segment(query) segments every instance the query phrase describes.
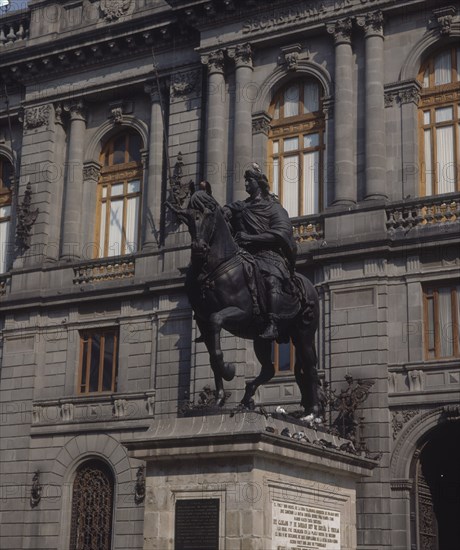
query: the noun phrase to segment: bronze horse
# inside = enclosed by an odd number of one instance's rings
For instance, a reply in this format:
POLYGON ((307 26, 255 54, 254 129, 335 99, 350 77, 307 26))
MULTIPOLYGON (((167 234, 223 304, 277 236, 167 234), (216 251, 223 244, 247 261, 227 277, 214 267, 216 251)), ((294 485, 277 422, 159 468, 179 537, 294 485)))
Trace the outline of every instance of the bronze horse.
MULTIPOLYGON (((253 279, 257 270, 249 255, 236 244, 218 203, 204 191, 198 191, 192 195, 188 209, 179 209, 167 204, 187 226, 191 237, 191 263, 187 272, 185 288, 204 342, 208 350, 215 381, 217 405, 223 405, 225 397, 222 380, 231 381, 235 374, 235 365, 224 361, 221 345, 221 330, 225 329, 232 334, 253 341, 255 354, 261 365, 260 375, 246 385, 246 390, 240 405, 249 408, 254 406, 253 397, 258 387, 272 379, 275 373, 272 357, 272 341, 258 337, 265 322, 255 302, 254 294, 256 286, 253 279)), ((320 418, 323 414, 324 396, 316 369, 315 333, 318 326, 319 309, 317 292, 311 282, 301 274, 296 274, 298 290, 303 294, 303 300, 297 300, 297 312, 293 317, 280 320, 278 327, 281 342, 292 340, 295 348, 295 378, 301 393, 301 404, 305 410, 305 414, 320 418)))

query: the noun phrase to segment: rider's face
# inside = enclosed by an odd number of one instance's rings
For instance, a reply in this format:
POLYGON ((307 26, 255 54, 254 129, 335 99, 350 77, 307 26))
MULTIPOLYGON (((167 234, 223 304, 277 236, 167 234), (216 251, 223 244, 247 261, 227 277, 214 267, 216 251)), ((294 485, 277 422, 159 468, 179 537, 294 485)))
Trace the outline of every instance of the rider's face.
POLYGON ((255 194, 259 189, 259 186, 256 179, 252 178, 246 178, 245 183, 245 187, 248 194, 251 195, 255 194))

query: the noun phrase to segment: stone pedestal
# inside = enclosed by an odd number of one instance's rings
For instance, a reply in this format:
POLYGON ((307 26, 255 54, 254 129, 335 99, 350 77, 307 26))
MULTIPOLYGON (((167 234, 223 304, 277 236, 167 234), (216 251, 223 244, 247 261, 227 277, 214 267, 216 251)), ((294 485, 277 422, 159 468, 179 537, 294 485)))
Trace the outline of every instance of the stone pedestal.
POLYGON ((200 549, 225 550, 268 549, 283 550, 307 548, 347 550, 356 549, 356 511, 355 484, 364 476, 369 476, 376 462, 339 450, 345 441, 286 421, 251 413, 241 413, 234 416, 222 415, 162 420, 154 423, 147 433, 125 443, 133 457, 147 461, 144 531, 144 550, 200 549))

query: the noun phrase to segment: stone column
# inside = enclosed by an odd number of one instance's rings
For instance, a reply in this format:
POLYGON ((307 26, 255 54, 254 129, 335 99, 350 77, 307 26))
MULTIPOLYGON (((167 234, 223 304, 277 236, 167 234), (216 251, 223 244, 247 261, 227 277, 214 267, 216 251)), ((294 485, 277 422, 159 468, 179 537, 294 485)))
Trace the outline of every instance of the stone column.
POLYGON ((86 128, 86 112, 82 101, 77 101, 70 104, 67 108, 70 112, 70 124, 65 192, 62 247, 61 258, 70 261, 81 258, 82 252, 82 232, 81 213, 83 209, 82 201, 83 191, 83 170, 84 144, 86 128))
POLYGON ((236 90, 235 99, 234 124, 233 149, 234 153, 233 164, 233 183, 232 196, 234 201, 239 200, 244 200, 247 196, 244 183, 244 171, 249 168, 253 160, 252 155, 252 121, 251 117, 252 105, 250 97, 250 84, 252 77, 252 53, 250 44, 243 44, 229 50, 229 56, 234 59, 236 68, 235 71, 235 86, 236 90))
POLYGON ((225 160, 225 132, 226 126, 225 114, 226 112, 224 66, 224 54, 223 50, 216 50, 206 55, 202 56, 202 63, 208 66, 207 114, 205 167, 204 171, 205 177, 212 184, 213 194, 220 204, 225 204, 227 200, 225 160))
POLYGON ((384 74, 383 21, 383 15, 381 11, 377 11, 356 18, 358 25, 364 29, 365 35, 365 134, 366 183, 365 199, 380 199, 387 198, 386 187, 386 155, 384 105, 384 87, 383 80, 384 74))
POLYGON ((151 101, 150 122, 148 163, 148 176, 146 180, 147 184, 144 190, 144 218, 143 241, 143 249, 148 250, 156 249, 158 245, 161 211, 162 183, 164 146, 164 133, 163 118, 160 99, 160 91, 156 83, 150 83, 145 85, 145 90, 150 96, 151 101))
POLYGON ((355 154, 354 147, 356 130, 354 122, 353 100, 354 96, 353 89, 353 59, 351 42, 352 23, 350 17, 337 21, 327 26, 327 31, 334 36, 335 44, 335 106, 334 110, 335 130, 334 134, 335 152, 335 167, 334 190, 332 205, 339 205, 348 206, 357 202, 357 188, 355 164, 355 154))

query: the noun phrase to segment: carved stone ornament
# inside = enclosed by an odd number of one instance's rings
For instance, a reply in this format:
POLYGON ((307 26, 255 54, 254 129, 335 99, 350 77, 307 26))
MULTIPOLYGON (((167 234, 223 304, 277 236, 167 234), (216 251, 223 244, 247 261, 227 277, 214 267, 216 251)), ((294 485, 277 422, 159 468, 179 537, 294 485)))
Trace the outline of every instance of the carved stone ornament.
POLYGON ((283 52, 285 62, 287 66, 288 70, 296 71, 298 68, 298 63, 300 56, 301 48, 301 44, 294 44, 289 46, 281 48, 282 54, 283 52))
POLYGON ((400 410, 395 410, 392 415, 393 440, 395 440, 398 434, 402 429, 407 422, 419 414, 419 409, 402 409, 400 410))
POLYGON ((39 211, 38 209, 34 210, 31 209, 32 193, 30 181, 27 182, 22 202, 18 207, 16 231, 16 237, 18 246, 23 250, 27 250, 30 246, 30 236, 32 228, 37 218, 39 211))
POLYGON ((35 471, 32 482, 30 498, 30 504, 32 508, 37 507, 41 500, 42 489, 42 485, 40 483, 40 471, 35 471))
POLYGON ((144 466, 140 466, 138 469, 136 474, 135 493, 134 499, 136 504, 139 504, 143 502, 145 498, 146 491, 145 468, 144 466))
POLYGON ((260 112, 254 114, 252 118, 252 133, 255 134, 264 133, 262 134, 268 135, 270 128, 270 123, 272 119, 268 113, 264 112, 260 112))
POLYGON ((444 7, 433 10, 433 14, 436 20, 439 29, 439 33, 443 36, 450 36, 452 29, 452 25, 453 19, 456 13, 456 8, 452 5, 444 7))
POLYGON ((385 85, 384 98, 384 103, 385 107, 391 107, 397 104, 405 104, 414 103, 416 106, 420 100, 421 85, 418 81, 412 79, 393 83, 385 85))
POLYGON ((373 12, 360 16, 358 16, 356 20, 359 27, 361 27, 364 29, 366 37, 373 36, 383 36, 383 23, 384 19, 383 14, 380 10, 373 12))
POLYGON ((174 97, 178 97, 187 95, 194 91, 196 87, 198 81, 199 73, 197 70, 190 70, 192 71, 181 72, 174 75, 172 79, 171 86, 171 92, 174 97))
POLYGON ((334 39, 336 45, 343 43, 351 43, 352 23, 351 18, 343 18, 345 19, 338 20, 333 23, 327 25, 327 32, 333 35, 334 39))
POLYGON ((125 15, 128 10, 131 6, 132 0, 101 0, 100 5, 101 12, 103 13, 105 20, 110 21, 114 21, 125 15))
POLYGON ((246 66, 252 67, 252 49, 249 43, 238 45, 234 48, 228 50, 228 54, 230 58, 234 59, 236 67, 246 66))
POLYGON ((28 130, 35 129, 48 125, 50 118, 51 110, 51 105, 42 105, 42 106, 27 108, 24 115, 24 130, 28 130))
POLYGON ((223 72, 225 59, 223 50, 220 49, 212 51, 207 54, 202 56, 201 61, 203 64, 208 66, 209 75, 215 72, 223 72))
POLYGON ((99 178, 101 167, 102 166, 98 163, 93 161, 88 161, 90 162, 85 163, 83 167, 83 177, 84 181, 88 181, 89 180, 93 181, 97 181, 99 178))

